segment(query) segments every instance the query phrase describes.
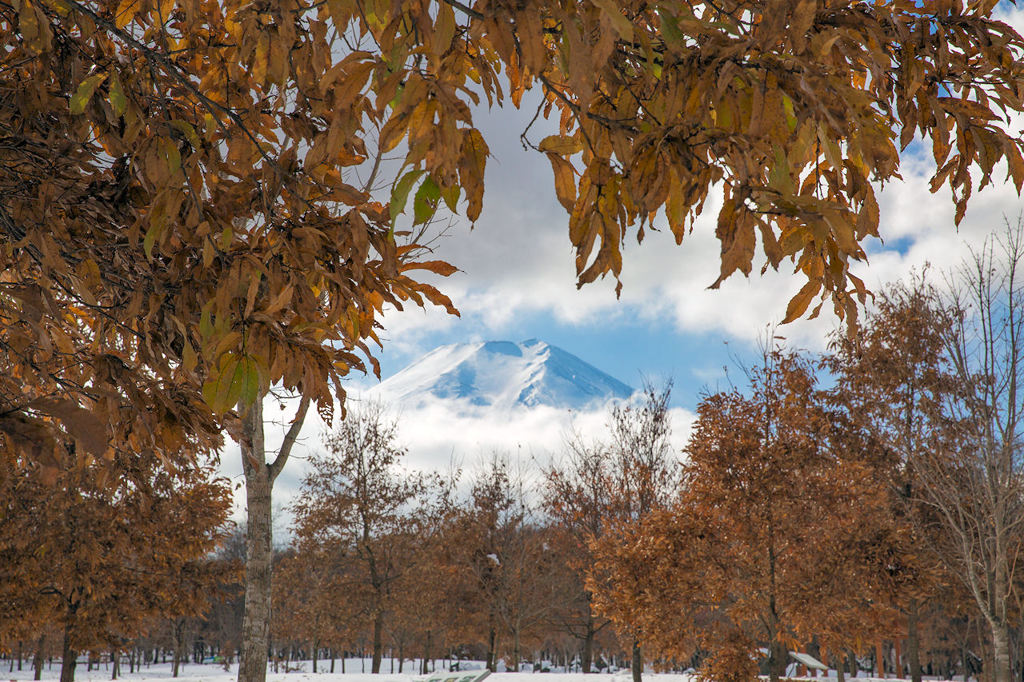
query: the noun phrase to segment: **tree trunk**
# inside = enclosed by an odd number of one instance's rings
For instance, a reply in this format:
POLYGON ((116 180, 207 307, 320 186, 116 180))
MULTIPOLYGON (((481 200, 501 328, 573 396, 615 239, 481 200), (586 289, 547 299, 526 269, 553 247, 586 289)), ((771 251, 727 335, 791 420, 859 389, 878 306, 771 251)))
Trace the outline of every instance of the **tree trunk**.
POLYGON ((421 667, 421 674, 424 675, 428 674, 428 660, 430 655, 431 637, 432 633, 431 630, 427 630, 425 634, 423 653, 421 667))
POLYGON ((875 647, 876 669, 876 675, 878 678, 885 679, 885 671, 883 647, 883 642, 877 641, 875 647))
POLYGON ((382 660, 383 634, 383 625, 384 615, 382 609, 378 609, 374 615, 373 628, 373 644, 371 674, 379 674, 382 660))
POLYGON ((304 421, 309 405, 308 397, 301 398, 296 414, 284 437, 281 447, 271 463, 267 463, 264 435, 262 395, 250 406, 239 405, 238 410, 242 416, 241 423, 240 446, 246 485, 247 511, 245 590, 241 649, 239 655, 238 682, 265 682, 267 671, 270 617, 271 613, 272 528, 272 508, 271 495, 273 484, 285 464, 304 421))
POLYGON ((912 682, 922 682, 922 674, 920 662, 920 651, 918 626, 919 618, 919 607, 916 599, 911 599, 908 605, 907 620, 907 655, 911 679, 912 682))
POLYGON ((65 625, 62 652, 62 659, 60 675, 60 682, 74 682, 75 668, 77 664, 77 660, 78 652, 72 648, 70 634, 71 624, 70 622, 65 625))
POLYGON ((588 614, 587 624, 582 649, 581 660, 582 672, 587 674, 592 672, 594 635, 593 618, 592 614, 588 614))
POLYGON ((497 637, 496 628, 492 625, 489 630, 488 639, 488 646, 486 662, 486 668, 492 673, 496 671, 496 643, 497 637))
POLYGON ((111 680, 117 680, 120 674, 120 653, 118 649, 114 648, 111 652, 112 666, 111 664, 112 672, 111 680))
POLYGON ((992 633, 992 657, 993 669, 992 674, 985 676, 992 682, 1011 682, 1012 677, 1011 662, 1009 646, 1010 637, 1008 628, 1001 623, 994 622, 990 623, 992 633))
POLYGON ((520 652, 520 629, 517 622, 517 626, 513 634, 513 651, 512 672, 519 672, 520 652))
POLYGON ((241 453, 245 478, 247 513, 244 611, 242 633, 242 648, 237 682, 265 682, 267 672, 269 628, 271 609, 272 514, 271 490, 273 482, 270 469, 266 462, 261 404, 259 400, 246 411, 242 421, 241 453))
POLYGON ((172 657, 172 677, 176 679, 179 675, 179 673, 181 658, 180 648, 176 642, 172 657))
POLYGON ((788 661, 788 649, 773 635, 769 645, 769 656, 768 660, 769 678, 770 682, 778 682, 785 674, 788 661))
POLYGON ((43 649, 45 642, 45 635, 40 635, 37 641, 35 655, 34 653, 33 666, 34 674, 33 679, 37 681, 41 680, 41 676, 44 660, 43 649))
POLYGON ((632 682, 642 682, 643 664, 643 659, 640 644, 638 640, 634 639, 632 646, 632 660, 631 664, 632 682))
POLYGON ((319 639, 314 639, 312 646, 312 672, 317 674, 318 661, 319 639))
MULTIPOLYGON (((845 682, 844 657, 842 652, 833 658, 833 663, 837 673, 837 682, 845 682)), ((828 678, 828 672, 823 673, 823 677, 828 678)))

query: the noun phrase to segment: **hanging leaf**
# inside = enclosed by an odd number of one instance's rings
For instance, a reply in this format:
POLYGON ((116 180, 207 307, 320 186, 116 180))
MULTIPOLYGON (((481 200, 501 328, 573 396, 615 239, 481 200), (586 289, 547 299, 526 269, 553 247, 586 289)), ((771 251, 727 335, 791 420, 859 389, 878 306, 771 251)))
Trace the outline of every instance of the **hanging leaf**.
POLYGON ((389 204, 390 218, 392 226, 398 216, 404 212, 408 196, 415 182, 426 172, 422 170, 411 170, 404 174, 400 180, 393 187, 389 204))
POLYGON ((232 351, 223 354, 218 365, 202 388, 203 399, 215 414, 223 414, 238 404, 247 380, 248 363, 243 361, 243 357, 232 351))
POLYGON ((107 77, 107 73, 100 73, 91 76, 82 81, 78 87, 75 93, 71 98, 69 103, 69 107, 72 114, 82 114, 97 88, 107 77))

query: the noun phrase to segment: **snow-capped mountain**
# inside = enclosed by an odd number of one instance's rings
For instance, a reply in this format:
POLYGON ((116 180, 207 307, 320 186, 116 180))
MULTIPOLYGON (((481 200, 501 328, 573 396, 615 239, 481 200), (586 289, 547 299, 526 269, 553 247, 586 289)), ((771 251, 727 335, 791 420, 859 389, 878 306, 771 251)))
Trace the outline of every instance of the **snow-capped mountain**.
POLYGON ((419 407, 442 401, 462 403, 468 406, 510 409, 517 406, 532 407, 541 405, 576 410, 598 406, 613 398, 626 399, 634 393, 634 389, 562 349, 532 338, 521 343, 498 341, 445 345, 431 351, 369 391, 369 396, 381 399, 388 403, 410 407, 419 407))

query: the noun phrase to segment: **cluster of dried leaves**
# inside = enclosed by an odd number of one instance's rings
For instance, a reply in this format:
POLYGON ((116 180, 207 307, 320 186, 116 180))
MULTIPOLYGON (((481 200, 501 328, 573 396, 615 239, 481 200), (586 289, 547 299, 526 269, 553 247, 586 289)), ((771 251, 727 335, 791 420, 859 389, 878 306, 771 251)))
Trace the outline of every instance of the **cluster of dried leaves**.
POLYGON ((1022 109, 1022 36, 992 17, 997 1, 724 0, 717 2, 534 0, 311 2, 300 0, 5 0, 0 5, 0 349, 3 360, 0 429, 6 440, 52 460, 62 453, 56 422, 93 457, 111 456, 108 445, 170 453, 187 432, 212 445, 217 440, 214 418, 278 385, 303 392, 328 413, 346 372, 363 366, 383 306, 428 300, 455 312, 443 294, 409 276, 416 269, 448 275, 451 265, 426 259, 395 223, 423 225, 442 207, 474 220, 480 215, 487 146, 473 122, 473 105, 520 100, 532 86, 543 90, 542 114, 559 119, 559 132, 538 142, 553 164, 555 192, 567 211, 580 284, 621 271, 621 245, 663 215, 680 241, 717 187, 725 193, 716 231, 722 244, 721 277, 753 271, 759 238, 766 268, 790 258, 806 284, 789 305, 788 320, 803 315, 815 297, 850 316, 867 291, 850 269, 879 225, 876 187, 898 176, 900 150, 919 138, 931 146, 936 165, 932 188, 950 187, 961 218, 974 186, 985 185, 1002 161, 1019 190, 1024 178, 1020 139, 1006 130, 1008 116, 1022 109), (127 424, 117 415, 130 403, 147 405, 143 418, 127 424), (382 182, 392 188, 388 202, 369 191, 382 182))

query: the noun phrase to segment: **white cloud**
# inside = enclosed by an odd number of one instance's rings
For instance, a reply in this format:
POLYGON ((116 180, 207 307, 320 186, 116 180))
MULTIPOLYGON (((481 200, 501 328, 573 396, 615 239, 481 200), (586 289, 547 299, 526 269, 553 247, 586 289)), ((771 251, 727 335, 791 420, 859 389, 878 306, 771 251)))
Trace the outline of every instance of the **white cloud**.
MULTIPOLYGON (((759 262, 749 280, 735 274, 716 291, 706 289, 718 276, 720 247, 713 230, 720 199, 712 196, 695 228, 678 247, 668 232, 649 232, 642 245, 629 237, 624 248, 622 300, 616 300, 613 281, 600 281, 577 291, 565 211, 555 199, 548 164, 543 155, 519 149, 518 136, 529 115, 523 112, 498 111, 481 122, 496 158, 489 163, 484 213, 473 232, 459 227, 438 246, 438 254, 462 270, 441 284, 465 316, 473 319, 485 332, 496 336, 513 328, 521 315, 541 312, 569 325, 622 316, 671 320, 681 333, 715 332, 746 341, 756 339, 768 324, 782 320, 788 301, 802 283, 789 262, 781 264, 780 271, 758 276, 759 262)), ((1002 224, 1003 214, 1015 218, 1021 207, 1014 187, 1002 181, 1006 172, 996 171, 995 184, 974 195, 960 228, 953 227, 953 202, 946 188, 933 195, 927 187, 934 165, 920 155, 907 154, 902 166, 903 181, 891 182, 880 194, 882 243, 869 239, 870 262, 853 267, 872 289, 930 263, 938 271, 958 264, 970 244, 977 244, 1002 224)), ((410 312, 386 316, 389 342, 412 349, 423 335, 454 324, 440 312, 410 312)), ((784 333, 801 346, 820 347, 826 333, 837 325, 828 305, 819 320, 788 325, 784 333)))
MULTIPOLYGON (((474 465, 494 454, 507 456, 511 466, 537 474, 565 450, 566 439, 574 430, 589 441, 607 437, 608 410, 600 407, 585 411, 571 411, 545 406, 498 411, 464 405, 454 401, 438 401, 425 407, 393 410, 390 415, 399 421, 398 442, 408 449, 404 465, 411 470, 445 473, 455 464, 471 475, 474 465)), ((310 455, 324 453, 323 440, 331 428, 312 410, 306 420, 292 455, 274 487, 275 513, 275 536, 285 538, 290 518, 286 508, 299 492, 310 455)), ((265 403, 266 445, 270 459, 279 447, 298 401, 286 400, 283 411, 276 400, 268 399, 265 403)), ((221 472, 235 483, 236 520, 244 519, 245 493, 238 445, 229 441, 222 455, 221 472)), ((677 453, 684 449, 695 415, 688 410, 674 407, 670 412, 673 427, 671 443, 677 453)), ((362 397, 353 394, 350 407, 357 409, 362 397)))

